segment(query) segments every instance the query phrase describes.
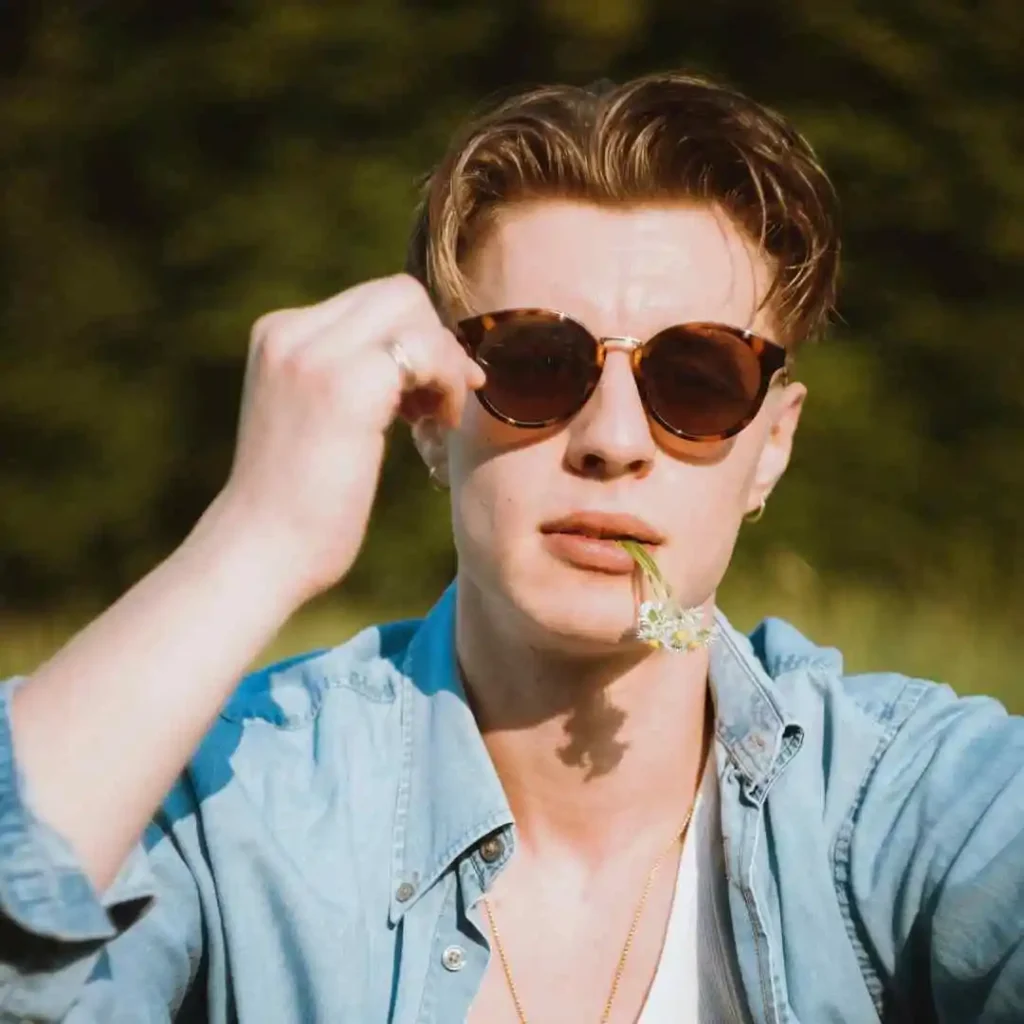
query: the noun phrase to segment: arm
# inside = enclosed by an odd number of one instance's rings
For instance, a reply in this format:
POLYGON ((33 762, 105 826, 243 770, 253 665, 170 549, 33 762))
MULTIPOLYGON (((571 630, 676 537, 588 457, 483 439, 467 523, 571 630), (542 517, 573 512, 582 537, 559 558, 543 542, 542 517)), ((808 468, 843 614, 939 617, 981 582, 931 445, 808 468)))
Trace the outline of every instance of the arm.
POLYGON ((285 573, 275 571, 271 544, 261 548, 214 506, 182 547, 79 635, 14 694, 12 715, 17 761, 31 785, 32 803, 41 817, 70 840, 89 878, 100 891, 107 887, 243 672, 292 611, 292 594, 284 587, 285 573))
POLYGON ((344 576, 361 547, 379 475, 387 430, 406 400, 451 427, 458 423, 468 389, 483 385, 483 373, 440 322, 423 287, 402 275, 358 286, 316 306, 271 314, 256 325, 250 352, 234 466, 224 489, 182 547, 19 687, 4 689, 0 744, 0 1019, 62 1019, 109 1022, 142 1006, 158 1021, 176 1009, 197 969, 201 925, 194 882, 167 833, 145 854, 138 839, 247 666, 294 609, 344 576), (402 359, 389 354, 389 345, 401 345, 402 359))
POLYGON ((947 687, 929 686, 884 753, 868 783, 854 831, 851 852, 851 887, 861 920, 889 978, 894 1008, 914 1018, 926 1005, 942 1024, 1006 1024, 1024 1019, 1024 719, 1010 716, 998 702, 984 698, 958 699, 947 687))
POLYGON ((402 275, 354 287, 317 306, 267 315, 254 329, 234 465, 226 486, 183 546, 42 668, 17 692, 12 713, 15 748, 39 815, 68 840, 98 891, 104 890, 248 664, 296 608, 346 575, 361 546, 378 480, 386 432, 408 394, 452 425, 458 423, 468 387, 482 385, 483 375, 441 323, 421 285, 402 275), (388 343, 402 345, 404 370, 388 350, 388 343))
POLYGON ((0 684, 0 944, 0 1021, 66 1021, 81 1024, 114 1024, 118 1021, 168 1021, 183 1001, 201 962, 203 935, 197 887, 168 830, 159 818, 147 828, 144 841, 134 848, 111 885, 102 895, 93 887, 68 844, 33 813, 12 748, 8 715, 13 683, 0 684))

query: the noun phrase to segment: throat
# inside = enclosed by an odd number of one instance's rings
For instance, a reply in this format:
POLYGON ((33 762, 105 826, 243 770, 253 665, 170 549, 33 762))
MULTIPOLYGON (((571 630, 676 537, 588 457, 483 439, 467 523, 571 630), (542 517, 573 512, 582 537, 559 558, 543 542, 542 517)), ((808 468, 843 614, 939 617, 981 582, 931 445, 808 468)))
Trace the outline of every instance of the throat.
POLYGON ((710 750, 713 721, 707 685, 663 703, 647 700, 636 707, 615 699, 614 688, 601 689, 562 713, 540 720, 526 728, 504 728, 494 723, 480 730, 517 824, 520 844, 535 857, 565 859, 586 871, 598 871, 610 861, 640 856, 671 841, 693 803, 710 750))
POLYGON ((515 819, 521 845, 542 854, 567 858, 589 868, 649 843, 659 848, 669 840, 691 805, 707 753, 711 729, 707 650, 677 656, 674 652, 633 650, 616 656, 580 657, 518 640, 506 617, 483 615, 480 601, 469 602, 461 590, 455 645, 467 700, 515 819))

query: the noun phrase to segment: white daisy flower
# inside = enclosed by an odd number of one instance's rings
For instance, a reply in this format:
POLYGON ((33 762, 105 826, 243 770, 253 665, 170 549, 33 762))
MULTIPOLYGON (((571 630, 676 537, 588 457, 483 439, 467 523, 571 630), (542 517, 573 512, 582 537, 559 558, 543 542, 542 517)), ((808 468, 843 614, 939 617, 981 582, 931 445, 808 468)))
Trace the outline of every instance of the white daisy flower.
POLYGON ((676 651, 691 651, 711 643, 713 630, 704 625, 702 608, 682 609, 672 596, 668 586, 649 552, 634 541, 619 541, 620 545, 632 555, 656 597, 641 603, 636 630, 637 638, 656 648, 664 648, 676 651))

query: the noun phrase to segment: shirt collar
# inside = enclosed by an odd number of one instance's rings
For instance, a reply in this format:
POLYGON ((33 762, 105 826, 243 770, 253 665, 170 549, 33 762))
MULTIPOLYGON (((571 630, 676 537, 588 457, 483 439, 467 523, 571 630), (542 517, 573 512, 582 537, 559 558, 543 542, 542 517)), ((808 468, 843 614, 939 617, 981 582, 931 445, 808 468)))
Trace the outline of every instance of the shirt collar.
POLYGON ((763 801, 772 783, 800 748, 803 740, 803 728, 787 710, 771 677, 758 657, 748 637, 736 630, 722 612, 715 610, 715 637, 711 649, 709 677, 715 706, 716 736, 740 774, 743 791, 747 798, 758 805, 763 801))
POLYGON ((513 822, 508 801, 466 699, 455 655, 455 587, 453 583, 426 617, 409 646, 401 684, 401 720, 403 759, 395 824, 391 919, 396 922, 454 861, 490 833, 513 822))
MULTIPOLYGON (((403 759, 394 828, 391 917, 393 923, 458 859, 492 833, 514 823, 508 801, 470 709, 458 669, 454 643, 456 590, 452 583, 422 623, 411 641, 403 663, 400 696, 403 759)), ((711 648, 710 678, 715 705, 716 737, 740 773, 743 792, 751 802, 761 803, 774 779, 799 748, 804 733, 783 706, 748 638, 734 629, 722 613, 716 611, 715 638, 711 648)))

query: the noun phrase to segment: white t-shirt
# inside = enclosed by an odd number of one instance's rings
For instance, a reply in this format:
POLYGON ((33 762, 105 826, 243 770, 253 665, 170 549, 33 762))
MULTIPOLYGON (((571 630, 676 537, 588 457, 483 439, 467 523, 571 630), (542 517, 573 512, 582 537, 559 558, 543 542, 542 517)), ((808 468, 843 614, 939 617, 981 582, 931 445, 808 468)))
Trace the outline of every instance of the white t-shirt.
POLYGON ((706 765, 690 825, 680 857, 674 895, 664 945, 649 993, 637 1024, 718 1024, 749 1021, 740 983, 724 879, 725 873, 717 776, 713 754, 706 765))

